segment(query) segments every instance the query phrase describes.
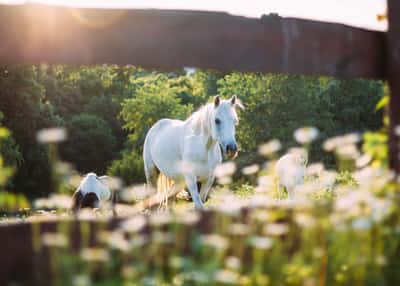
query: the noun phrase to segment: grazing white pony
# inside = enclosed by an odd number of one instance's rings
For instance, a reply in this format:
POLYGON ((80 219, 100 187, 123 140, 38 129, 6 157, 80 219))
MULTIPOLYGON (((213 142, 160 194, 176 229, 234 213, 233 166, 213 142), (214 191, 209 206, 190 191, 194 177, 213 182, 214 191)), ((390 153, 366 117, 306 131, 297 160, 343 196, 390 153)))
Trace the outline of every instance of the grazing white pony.
POLYGON ((296 152, 283 155, 277 162, 275 169, 278 181, 278 192, 280 193, 282 187, 285 187, 288 193, 288 198, 293 199, 294 195, 294 191, 295 187, 304 183, 304 177, 306 172, 307 156, 300 152, 296 152))
POLYGON ((108 176, 102 176, 98 177, 95 173, 88 173, 83 179, 80 184, 73 196, 73 201, 72 210, 75 212, 84 207, 99 208, 101 203, 105 202, 111 198, 111 192, 108 185, 108 176))
POLYGON ((238 122, 238 118, 235 107, 243 107, 235 95, 229 100, 223 100, 217 95, 213 102, 206 105, 193 114, 185 121, 169 119, 161 119, 153 125, 146 135, 143 154, 146 179, 149 187, 156 188, 158 175, 161 173, 174 182, 169 193, 174 194, 186 185, 189 192, 197 209, 203 208, 203 202, 207 197, 215 178, 214 171, 217 166, 222 160, 221 150, 229 159, 237 156, 238 149, 235 137, 235 127, 238 122))

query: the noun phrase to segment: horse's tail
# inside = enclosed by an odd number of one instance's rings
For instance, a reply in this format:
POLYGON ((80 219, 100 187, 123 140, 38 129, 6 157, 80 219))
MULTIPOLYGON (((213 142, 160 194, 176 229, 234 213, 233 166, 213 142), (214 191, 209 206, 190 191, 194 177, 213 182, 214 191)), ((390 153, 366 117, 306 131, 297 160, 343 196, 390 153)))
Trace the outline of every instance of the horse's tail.
POLYGON ((160 173, 157 180, 157 194, 159 198, 159 207, 166 207, 168 204, 168 200, 170 195, 169 192, 174 184, 174 181, 161 172, 160 173))

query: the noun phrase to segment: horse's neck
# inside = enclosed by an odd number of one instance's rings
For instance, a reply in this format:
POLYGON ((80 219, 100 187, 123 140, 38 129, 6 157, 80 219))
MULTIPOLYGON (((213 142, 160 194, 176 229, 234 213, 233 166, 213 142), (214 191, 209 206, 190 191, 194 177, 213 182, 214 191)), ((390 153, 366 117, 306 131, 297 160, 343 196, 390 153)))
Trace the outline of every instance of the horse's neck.
POLYGON ((197 111, 191 116, 186 121, 188 125, 195 134, 208 136, 210 132, 209 124, 207 116, 209 111, 208 110, 208 106, 204 106, 204 107, 197 111))
POLYGON ((212 147, 213 147, 216 142, 212 137, 211 135, 211 131, 209 119, 210 114, 210 108, 213 108, 208 105, 206 105, 201 109, 188 118, 186 122, 190 127, 193 132, 197 135, 201 135, 207 138, 207 142, 206 147, 208 149, 212 147))

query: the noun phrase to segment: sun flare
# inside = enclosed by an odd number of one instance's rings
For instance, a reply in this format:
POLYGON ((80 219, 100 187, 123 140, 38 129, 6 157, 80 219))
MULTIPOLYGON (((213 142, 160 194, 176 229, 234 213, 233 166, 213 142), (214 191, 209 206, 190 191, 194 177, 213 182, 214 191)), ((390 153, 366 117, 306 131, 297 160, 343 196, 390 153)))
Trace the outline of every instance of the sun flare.
POLYGON ((10 4, 39 3, 54 5, 62 5, 76 7, 120 8, 155 9, 161 9, 214 11, 227 12, 236 15, 240 15, 250 17, 259 17, 264 14, 275 13, 285 17, 295 17, 347 24, 353 26, 376 30, 387 30, 387 25, 386 21, 379 21, 377 16, 386 14, 386 0, 327 0, 323 1, 315 0, 304 0, 300 1, 282 0, 260 0, 234 1, 226 0, 214 1, 210 0, 196 1, 170 0, 172 1, 154 0, 139 0, 129 1, 117 0, 113 1, 101 0, 35 0, 31 1, 23 0, 0 0, 0 3, 10 4))

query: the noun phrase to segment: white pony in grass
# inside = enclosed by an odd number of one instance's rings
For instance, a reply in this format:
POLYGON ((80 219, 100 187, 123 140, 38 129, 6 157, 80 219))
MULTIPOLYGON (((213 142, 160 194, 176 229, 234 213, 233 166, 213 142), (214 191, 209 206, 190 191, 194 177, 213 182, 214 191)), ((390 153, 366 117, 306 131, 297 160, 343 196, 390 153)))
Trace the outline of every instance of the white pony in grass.
POLYGON ((286 188, 288 195, 288 199, 292 199, 296 196, 294 192, 296 187, 303 184, 306 171, 307 157, 307 153, 302 151, 297 150, 284 155, 277 161, 275 168, 276 173, 278 181, 278 194, 280 197, 282 188, 286 188))
POLYGON ((186 186, 190 193, 196 208, 201 209, 207 197, 215 178, 214 171, 217 166, 222 160, 221 150, 229 159, 237 156, 238 149, 235 137, 235 127, 238 122, 236 107, 242 107, 235 94, 230 100, 223 100, 218 96, 214 97, 214 102, 208 103, 184 121, 169 119, 161 119, 153 125, 146 135, 143 154, 146 179, 149 187, 156 189, 158 176, 160 173, 174 182, 171 188, 162 195, 166 198, 171 197, 186 186))

